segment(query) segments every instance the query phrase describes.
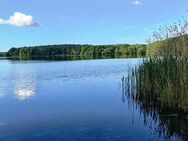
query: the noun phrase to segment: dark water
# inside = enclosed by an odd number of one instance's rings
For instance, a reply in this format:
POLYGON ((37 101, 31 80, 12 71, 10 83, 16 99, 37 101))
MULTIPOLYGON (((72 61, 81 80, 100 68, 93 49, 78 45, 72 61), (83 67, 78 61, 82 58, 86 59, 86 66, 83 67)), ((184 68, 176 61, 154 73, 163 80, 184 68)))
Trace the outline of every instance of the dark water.
MULTIPOLYGON (((74 61, 21 61, 1 60, 0 63, 0 141, 154 141, 167 140, 163 137, 159 137, 155 128, 150 128, 150 124, 152 125, 153 121, 152 119, 147 121, 147 126, 144 121, 144 117, 141 111, 137 107, 128 105, 128 100, 124 97, 122 97, 122 76, 126 76, 130 68, 138 64, 143 59, 110 59, 106 60, 96 60, 74 61)), ((180 136, 174 134, 171 140, 181 140, 180 136)))

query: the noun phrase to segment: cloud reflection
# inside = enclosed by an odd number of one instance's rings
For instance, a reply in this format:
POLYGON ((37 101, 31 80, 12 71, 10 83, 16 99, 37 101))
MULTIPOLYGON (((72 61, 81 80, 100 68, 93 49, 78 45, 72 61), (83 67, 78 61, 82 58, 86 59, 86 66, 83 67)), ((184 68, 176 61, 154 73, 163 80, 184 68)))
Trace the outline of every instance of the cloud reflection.
POLYGON ((15 90, 15 92, 16 98, 22 101, 28 99, 32 98, 35 94, 35 89, 33 88, 28 88, 24 87, 26 88, 19 88, 15 90))
POLYGON ((17 81, 14 92, 15 96, 18 100, 23 101, 29 99, 30 99, 36 95, 36 86, 34 82, 36 81, 32 80, 32 78, 27 76, 19 76, 17 80, 17 81))
POLYGON ((0 98, 5 96, 4 90, 0 88, 0 98))

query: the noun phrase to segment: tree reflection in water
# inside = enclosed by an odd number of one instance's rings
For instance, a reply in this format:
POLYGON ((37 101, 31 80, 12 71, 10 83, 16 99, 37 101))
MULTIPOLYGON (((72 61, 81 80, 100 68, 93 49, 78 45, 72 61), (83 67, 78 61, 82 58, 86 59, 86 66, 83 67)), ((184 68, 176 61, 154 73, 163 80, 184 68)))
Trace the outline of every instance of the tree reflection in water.
POLYGON ((122 100, 124 103, 126 98, 128 101, 129 106, 135 108, 139 110, 144 119, 144 124, 152 130, 150 131, 154 131, 154 134, 156 134, 160 137, 165 138, 165 140, 180 140, 187 141, 188 139, 188 112, 178 107, 172 107, 168 105, 161 104, 160 99, 154 98, 156 97, 151 97, 151 95, 145 95, 140 96, 136 88, 136 81, 134 77, 126 77, 128 78, 123 77, 121 81, 122 81, 122 100))

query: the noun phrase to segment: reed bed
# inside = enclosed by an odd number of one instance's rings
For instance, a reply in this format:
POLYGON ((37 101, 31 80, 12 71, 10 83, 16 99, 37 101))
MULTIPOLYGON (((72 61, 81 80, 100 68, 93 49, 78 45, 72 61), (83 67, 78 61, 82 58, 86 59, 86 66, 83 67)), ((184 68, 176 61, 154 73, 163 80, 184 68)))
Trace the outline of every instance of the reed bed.
POLYGON ((141 64, 130 71, 127 77, 122 77, 123 96, 127 97, 129 103, 136 107, 140 109, 144 116, 144 120, 145 124, 151 123, 151 119, 154 121, 153 126, 160 136, 162 136, 170 140, 176 135, 184 141, 188 140, 188 22, 184 20, 183 22, 179 21, 179 23, 168 27, 166 26, 160 27, 158 31, 153 33, 153 38, 148 40, 147 53, 151 57, 144 59, 141 64))
POLYGON ((132 95, 133 99, 146 100, 149 102, 160 101, 161 106, 169 106, 172 108, 180 108, 184 111, 188 111, 188 34, 188 22, 184 20, 183 22, 179 21, 179 24, 168 27, 165 26, 164 28, 160 27, 158 32, 154 32, 153 39, 151 39, 155 42, 150 45, 161 42, 161 44, 164 46, 155 52, 158 52, 153 56, 148 59, 144 59, 142 64, 140 64, 137 68, 133 69, 126 79, 128 81, 127 85, 128 89, 127 88, 128 95, 132 95))

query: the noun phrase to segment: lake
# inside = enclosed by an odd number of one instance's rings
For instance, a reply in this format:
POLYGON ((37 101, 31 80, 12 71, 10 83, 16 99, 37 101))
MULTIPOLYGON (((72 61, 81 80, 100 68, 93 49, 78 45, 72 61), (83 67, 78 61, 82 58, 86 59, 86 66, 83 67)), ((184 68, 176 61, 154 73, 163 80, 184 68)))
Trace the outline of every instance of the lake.
MULTIPOLYGON (((159 136, 161 135, 155 126, 158 122, 149 117, 146 120, 140 109, 130 104, 130 100, 122 94, 122 77, 127 75, 130 69, 142 62, 142 59, 113 59, 66 61, 14 61, 5 59, 0 61, 0 141, 159 141, 168 140, 163 136, 159 136)), ((182 135, 175 132, 171 135, 171 140, 181 140, 182 135)))

